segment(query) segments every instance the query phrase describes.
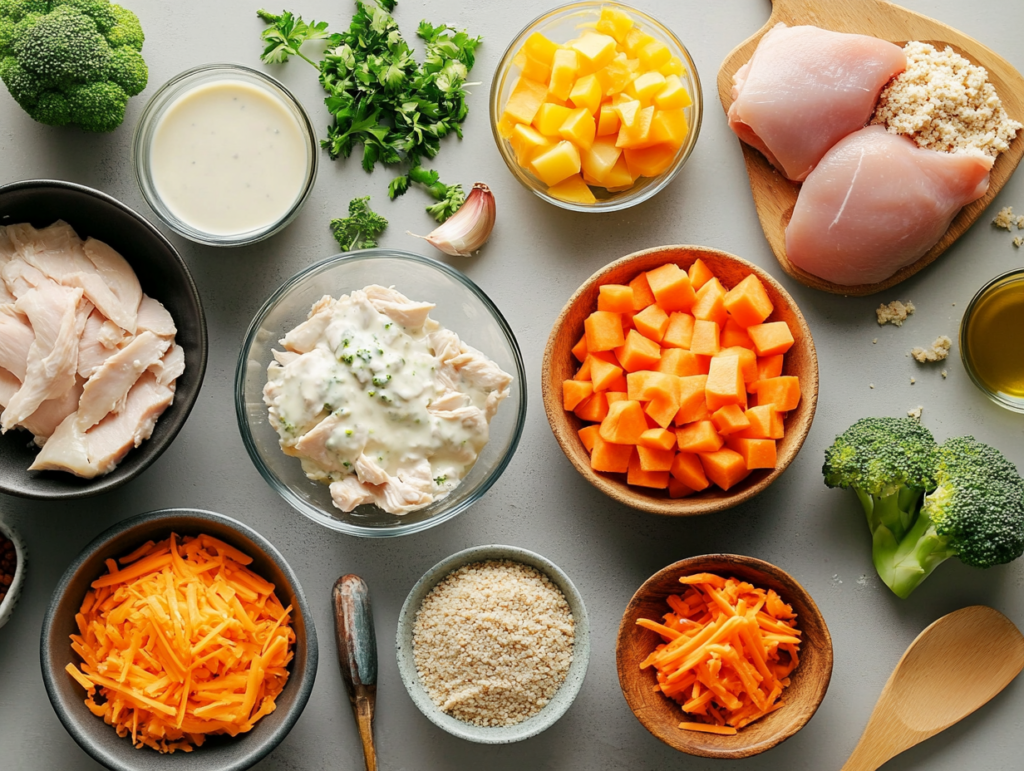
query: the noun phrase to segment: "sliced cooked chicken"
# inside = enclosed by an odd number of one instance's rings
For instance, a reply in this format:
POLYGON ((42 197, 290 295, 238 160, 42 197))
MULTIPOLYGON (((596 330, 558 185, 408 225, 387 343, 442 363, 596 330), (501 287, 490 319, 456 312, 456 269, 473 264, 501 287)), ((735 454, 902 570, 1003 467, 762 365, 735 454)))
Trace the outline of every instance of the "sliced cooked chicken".
POLYGON ((328 295, 324 295, 312 308, 308 316, 307 320, 288 332, 280 342, 288 351, 303 354, 312 351, 316 344, 323 336, 326 329, 332 318, 335 301, 328 295))
POLYGON ((30 349, 35 337, 31 327, 26 316, 17 312, 13 304, 0 304, 0 366, 14 374, 18 378, 19 382, 24 379, 30 349))
POLYGON ((78 374, 87 379, 112 355, 117 351, 116 345, 108 346, 104 341, 105 326, 109 322, 98 309, 93 309, 87 320, 79 341, 78 368, 78 374))
POLYGON ((128 394, 124 409, 118 414, 110 414, 85 434, 90 462, 100 475, 112 471, 131 449, 138 446, 152 435, 158 418, 173 402, 174 386, 159 383, 153 373, 146 373, 137 381, 128 394))
POLYGON ((49 283, 56 283, 46 277, 43 273, 20 258, 15 258, 4 264, 0 269, 0 273, 9 294, 18 299, 31 290, 49 283))
POLYGON ((370 285, 363 290, 373 307, 379 312, 387 316, 400 325, 408 329, 417 329, 423 326, 429 313, 436 305, 432 303, 413 301, 394 289, 376 285, 370 285))
POLYGON ((144 331, 149 331, 161 337, 174 337, 177 331, 173 320, 170 314, 160 302, 144 294, 138 309, 136 333, 140 333, 144 331))
POLYGON ((161 360, 150 366, 149 371, 154 373, 160 385, 168 385, 177 379, 185 370, 184 348, 176 344, 172 344, 161 360))
POLYGON ((62 221, 58 221, 51 226, 38 230, 26 223, 9 226, 8 235, 17 250, 18 257, 57 283, 64 283, 67 277, 80 272, 96 272, 84 253, 82 241, 68 224, 62 221))
POLYGON ((89 298, 104 315, 129 333, 135 334, 139 306, 142 299, 142 291, 135 273, 121 255, 105 243, 89 238, 84 245, 84 253, 95 269, 95 273, 85 272, 77 273, 68 277, 66 283, 83 288, 89 298))
POLYGON ((331 414, 302 436, 294 445, 294 449, 300 457, 307 457, 323 469, 327 471, 345 473, 350 470, 346 465, 347 455, 341 455, 334 451, 330 441, 334 431, 343 423, 343 418, 336 414, 331 414))
POLYGON ((94 373, 85 386, 78 412, 78 428, 84 432, 98 423, 110 413, 118 413, 123 409, 128 393, 134 384, 147 369, 162 358, 171 343, 167 340, 147 331, 142 333, 106 360, 94 373))
POLYGON ((44 401, 61 396, 74 386, 77 367, 79 323, 78 307, 82 299, 82 289, 72 289, 48 282, 48 284, 28 292, 17 301, 15 308, 26 315, 31 323, 35 338, 29 350, 26 372, 22 385, 0 416, 0 432, 5 432, 20 423, 34 412, 44 401))
POLYGON ((72 414, 67 417, 57 428, 47 441, 29 469, 35 471, 49 470, 58 471, 66 471, 81 477, 89 479, 94 478, 99 472, 90 461, 85 433, 77 427, 76 415, 72 414))
POLYGON ((361 505, 375 503, 375 495, 368 487, 364 485, 354 476, 349 476, 342 480, 331 483, 329 487, 333 504, 344 512, 350 512, 361 505))
MULTIPOLYGON (((15 248, 6 233, 6 227, 0 225, 0 269, 15 256, 15 248)), ((15 302, 16 298, 8 289, 4 282, 0 280, 0 304, 11 303, 15 302)))
POLYGON ((34 413, 21 422, 21 427, 32 433, 36 444, 42 446, 68 416, 76 412, 83 389, 84 380, 78 377, 75 386, 59 397, 45 401, 38 407, 34 413))

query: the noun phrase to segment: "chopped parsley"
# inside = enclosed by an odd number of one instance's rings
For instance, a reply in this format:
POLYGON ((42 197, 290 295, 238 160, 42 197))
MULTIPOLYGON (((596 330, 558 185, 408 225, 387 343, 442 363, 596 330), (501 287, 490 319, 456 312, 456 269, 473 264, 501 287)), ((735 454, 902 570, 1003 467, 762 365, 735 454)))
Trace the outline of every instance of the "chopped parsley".
POLYGON ((377 237, 388 227, 388 221, 381 215, 371 210, 369 206, 370 196, 351 199, 348 209, 350 215, 346 218, 335 218, 330 221, 329 226, 334 237, 343 251, 372 248, 378 245, 377 237))

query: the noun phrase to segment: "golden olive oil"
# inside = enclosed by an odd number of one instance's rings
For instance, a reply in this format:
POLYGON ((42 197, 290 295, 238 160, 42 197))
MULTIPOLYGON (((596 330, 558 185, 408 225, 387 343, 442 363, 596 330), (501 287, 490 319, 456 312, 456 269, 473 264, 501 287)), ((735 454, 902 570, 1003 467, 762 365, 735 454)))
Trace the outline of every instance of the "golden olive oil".
POLYGON ((967 323, 967 355, 976 376, 993 393, 1024 399, 1024 275, 1018 274, 996 282, 974 301, 967 323))

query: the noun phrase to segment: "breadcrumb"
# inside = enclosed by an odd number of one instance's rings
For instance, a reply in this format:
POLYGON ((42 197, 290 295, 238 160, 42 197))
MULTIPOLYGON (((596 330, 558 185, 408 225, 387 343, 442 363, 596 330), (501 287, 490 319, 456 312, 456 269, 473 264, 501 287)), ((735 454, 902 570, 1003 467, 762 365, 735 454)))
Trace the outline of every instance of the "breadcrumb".
POLYGON ((943 379, 946 379, 947 377, 947 369, 946 371, 945 369, 941 371, 941 375, 943 379))
POLYGON ((1013 239, 1013 245, 1019 249, 1024 244, 1024 238, 1018 236, 1013 239))
POLYGON ((878 338, 874 338, 872 341, 873 344, 877 344, 878 340, 878 338))
POLYGON ((927 43, 912 41, 904 46, 908 67, 882 90, 871 124, 884 124, 890 133, 908 135, 919 147, 947 152, 981 152, 993 158, 1006 150, 1023 124, 1009 118, 984 67, 975 65, 948 46, 942 51, 927 43))
POLYGON ((890 323, 896 326, 901 326, 908 316, 913 314, 916 309, 914 305, 910 300, 905 303, 896 300, 886 304, 882 303, 876 311, 877 321, 879 325, 890 323))
POLYGON ((875 385, 874 384, 870 384, 869 387, 871 389, 875 389, 875 385))
POLYGON ((992 224, 998 228, 1001 228, 1009 231, 1016 222, 1016 218, 1014 216, 1012 207, 1008 206, 1000 210, 992 221, 992 224))
POLYGON ((907 414, 909 418, 910 417, 920 421, 922 416, 923 408, 921 405, 913 409, 908 410, 907 414))
POLYGON ((914 359, 921 363, 934 362, 943 360, 947 358, 952 345, 952 341, 948 336, 942 335, 936 339, 928 349, 916 347, 911 350, 911 354, 914 359))
POLYGON ((910 384, 912 385, 916 383, 916 379, 912 377, 910 379, 910 384))

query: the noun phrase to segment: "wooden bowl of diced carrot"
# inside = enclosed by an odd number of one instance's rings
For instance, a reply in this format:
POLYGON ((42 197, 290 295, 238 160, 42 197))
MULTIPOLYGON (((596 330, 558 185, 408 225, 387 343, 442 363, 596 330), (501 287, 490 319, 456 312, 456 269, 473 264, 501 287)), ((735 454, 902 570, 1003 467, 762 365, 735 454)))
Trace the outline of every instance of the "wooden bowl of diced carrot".
POLYGON ((623 615, 617 639, 616 658, 620 686, 631 711, 648 731, 670 746, 688 754, 711 758, 738 759, 762 753, 794 735, 810 720, 828 690, 833 662, 832 642, 826 623, 811 597, 791 575, 769 563, 746 556, 715 554, 682 559, 653 575, 636 591, 623 615))
POLYGON ((796 457, 813 421, 818 391, 817 357, 808 325, 786 290, 764 270, 733 255, 700 246, 663 246, 628 255, 591 276, 569 300, 552 329, 545 352, 542 389, 545 408, 554 435, 570 461, 591 484, 621 503, 660 515, 685 516, 719 512, 752 498, 773 482, 796 457))

